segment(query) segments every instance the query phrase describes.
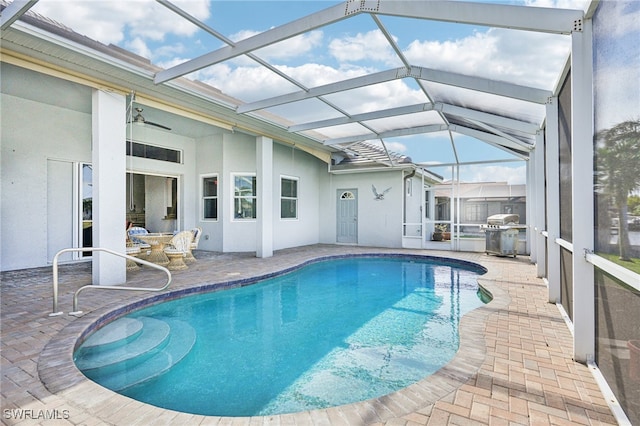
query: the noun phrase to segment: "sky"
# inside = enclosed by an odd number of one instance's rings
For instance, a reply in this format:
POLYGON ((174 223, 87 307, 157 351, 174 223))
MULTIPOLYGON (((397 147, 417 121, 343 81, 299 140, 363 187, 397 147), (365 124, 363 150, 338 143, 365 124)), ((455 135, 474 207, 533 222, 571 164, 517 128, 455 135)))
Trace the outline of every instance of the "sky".
MULTIPOLYGON (((570 51, 570 37, 474 26, 427 21, 380 17, 410 63, 427 64, 433 68, 509 81, 544 89, 552 90, 570 51)), ((32 10, 64 24, 77 32, 106 44, 115 44, 149 59, 156 65, 167 68, 225 46, 223 42, 189 23, 153 0, 40 0, 32 10)), ((309 88, 368 73, 400 67, 402 64, 369 15, 361 15, 299 36, 255 52, 257 56, 291 75, 309 88)), ((309 0, 269 1, 173 0, 175 4, 234 42, 342 2, 309 0)), ((209 67, 187 76, 205 82, 245 102, 299 90, 270 71, 260 67, 252 60, 243 56, 209 67)), ((456 161, 448 133, 430 134, 385 140, 387 147, 394 152, 410 156, 414 162, 447 163, 456 161)), ((394 99, 415 99, 420 102, 421 91, 408 78, 388 84, 360 90, 354 99, 334 99, 365 111, 393 106, 394 99)), ((513 184, 526 183, 526 167, 523 161, 485 166, 463 167, 463 180, 507 180, 513 184)), ((498 149, 465 136, 455 136, 456 149, 462 161, 514 158, 498 149)), ((584 9, 587 0, 529 0, 515 3, 522 5, 584 9)), ((314 119, 314 109, 299 108, 296 123, 314 119)))
POLYGON ((640 63, 640 1, 635 1, 624 3, 608 1, 602 5, 596 18, 595 26, 596 30, 596 42, 594 46, 594 78, 596 111, 595 124, 597 132, 612 127, 621 122, 629 120, 640 120, 640 81, 638 74, 640 63))

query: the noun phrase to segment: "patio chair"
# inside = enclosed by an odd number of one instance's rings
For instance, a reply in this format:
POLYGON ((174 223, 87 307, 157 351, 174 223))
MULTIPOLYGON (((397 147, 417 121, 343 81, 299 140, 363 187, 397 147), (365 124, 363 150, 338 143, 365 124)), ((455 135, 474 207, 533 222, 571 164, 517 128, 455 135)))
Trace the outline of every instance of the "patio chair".
POLYGON ((135 237, 135 235, 148 234, 148 230, 142 227, 135 227, 135 226, 128 229, 127 232, 128 237, 132 245, 139 247, 141 251, 140 250, 139 258, 147 255, 149 250, 151 246, 150 245, 135 237))
POLYGON ((193 233, 193 238, 190 244, 190 248, 186 256, 185 257, 185 261, 188 262, 195 262, 196 260, 194 256, 193 255, 192 250, 193 250, 197 249, 201 235, 202 235, 202 228, 198 227, 194 227, 196 228, 191 229, 192 235, 193 233))
POLYGON ((174 236, 164 250, 165 253, 169 259, 169 265, 166 266, 170 270, 178 270, 187 269, 187 265, 185 264, 184 259, 190 250, 190 246, 193 239, 193 233, 190 231, 181 231, 174 236))
MULTIPOLYGON (((139 245, 129 242, 128 241, 126 248, 126 254, 135 257, 139 257, 141 253, 141 249, 139 245)), ((130 259, 126 259, 126 271, 132 271, 140 269, 140 266, 134 261, 130 259)))

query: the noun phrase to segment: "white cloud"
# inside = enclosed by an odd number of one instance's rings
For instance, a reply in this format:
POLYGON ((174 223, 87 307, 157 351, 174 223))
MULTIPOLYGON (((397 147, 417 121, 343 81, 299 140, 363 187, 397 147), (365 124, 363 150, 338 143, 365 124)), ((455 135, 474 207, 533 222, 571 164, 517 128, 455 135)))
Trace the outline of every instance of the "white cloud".
MULTIPOLYGON (((219 64, 200 71, 191 78, 196 78, 222 90, 226 93, 247 102, 302 90, 288 82, 266 68, 254 66, 239 66, 234 68, 229 64, 219 64)), ((277 66, 281 71, 308 87, 315 87, 346 79, 364 75, 368 70, 354 67, 347 69, 339 69, 326 65, 314 63, 308 63, 298 66, 277 66)), ((368 95, 355 99, 351 96, 346 96, 346 101, 359 103, 375 100, 382 102, 379 96, 389 96, 389 93, 377 94, 372 91, 367 91, 368 95)), ((397 82, 400 86, 405 86, 401 82, 397 82)))
POLYGON ((356 77, 366 74, 367 70, 357 67, 337 69, 328 65, 312 63, 302 65, 293 67, 280 67, 284 72, 288 73, 296 79, 309 87, 314 87, 329 84, 334 82, 356 77))
POLYGON ((627 67, 612 67, 599 70, 594 81, 594 86, 597 87, 595 99, 598 105, 596 113, 596 130, 599 131, 613 126, 623 121, 630 120, 636 120, 640 118, 640 101, 637 99, 640 94, 640 82, 637 77, 638 73, 638 69, 632 65, 627 67))
POLYGON ((389 142, 385 141, 386 146, 389 151, 402 154, 406 153, 407 149, 406 145, 403 144, 399 142, 389 142))
POLYGON ((145 42, 145 41, 140 38, 141 37, 137 37, 132 40, 126 42, 125 45, 126 48, 136 54, 145 58, 151 58, 151 51, 145 42))
POLYGON ((640 38, 640 28, 637 23, 640 18, 640 3, 631 4, 620 2, 602 2, 594 21, 594 32, 597 38, 594 47, 595 67, 594 80, 596 109, 595 124, 598 131, 611 127, 623 121, 630 120, 637 120, 640 116, 640 81, 637 76, 640 59, 640 48, 637 42, 640 38))
POLYGON ((352 113, 361 113, 416 103, 427 102, 427 98, 421 92, 411 89, 403 80, 395 80, 384 84, 378 84, 328 96, 328 98, 343 108, 352 113))
POLYGON ((554 8, 569 9, 585 10, 586 6, 590 3, 590 0, 529 0, 525 1, 525 5, 529 6, 554 8))
MULTIPOLYGON (((398 142, 390 141, 384 141, 384 145, 385 145, 387 150, 392 153, 403 154, 407 151, 407 146, 402 143, 398 142)), ((380 140, 368 140, 367 143, 378 147, 384 149, 380 140)))
POLYGON ((394 66, 398 66, 399 60, 397 56, 382 33, 378 30, 374 30, 366 33, 359 33, 354 36, 348 36, 341 38, 335 38, 329 44, 328 48, 330 54, 340 62, 350 62, 368 60, 379 61, 394 66))
POLYGON ((510 184, 526 184, 526 165, 515 166, 495 165, 471 165, 467 166, 461 167, 461 176, 463 181, 468 182, 485 182, 506 181, 510 184))
POLYGON ((566 36, 562 36, 502 29, 490 29, 485 32, 477 32, 468 37, 452 41, 427 41, 415 40, 406 48, 405 55, 412 64, 470 75, 476 75, 499 80, 510 81, 541 88, 552 89, 560 70, 567 58, 570 50, 570 39, 566 36))
POLYGON ((228 64, 219 64, 200 71, 190 78, 196 78, 214 87, 220 88, 224 92, 241 100, 248 102, 277 95, 283 93, 289 92, 294 90, 291 84, 266 68, 251 66, 242 66, 233 68, 228 64))
MULTIPOLYGON (((296 58, 303 57, 317 47, 322 44, 323 35, 322 31, 316 30, 287 39, 273 45, 254 51, 256 56, 269 62, 274 61, 281 61, 296 58)), ((244 30, 228 37, 235 42, 246 39, 259 34, 257 31, 244 30)), ((246 56, 242 56, 233 60, 236 64, 240 65, 255 64, 253 60, 246 58, 246 56)))
MULTIPOLYGON (((127 33, 142 40, 149 40, 162 41, 168 35, 191 36, 197 31, 197 27, 185 20, 177 17, 174 13, 152 0, 111 0, 107 1, 97 0, 85 0, 81 1, 68 0, 58 1, 39 2, 32 9, 43 15, 60 22, 81 34, 106 44, 112 43, 116 44, 123 41, 127 33)), ((179 0, 174 3, 199 19, 205 20, 209 15, 209 0, 179 0)))

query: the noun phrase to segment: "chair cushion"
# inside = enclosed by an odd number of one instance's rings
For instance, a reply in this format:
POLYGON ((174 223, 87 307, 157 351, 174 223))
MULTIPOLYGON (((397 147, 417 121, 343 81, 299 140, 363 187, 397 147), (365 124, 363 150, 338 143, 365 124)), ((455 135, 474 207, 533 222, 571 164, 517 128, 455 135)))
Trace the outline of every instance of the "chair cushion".
POLYGON ((135 238, 135 235, 146 234, 149 232, 144 228, 140 227, 132 227, 127 231, 130 239, 133 242, 139 244, 146 244, 141 240, 137 238, 135 238))

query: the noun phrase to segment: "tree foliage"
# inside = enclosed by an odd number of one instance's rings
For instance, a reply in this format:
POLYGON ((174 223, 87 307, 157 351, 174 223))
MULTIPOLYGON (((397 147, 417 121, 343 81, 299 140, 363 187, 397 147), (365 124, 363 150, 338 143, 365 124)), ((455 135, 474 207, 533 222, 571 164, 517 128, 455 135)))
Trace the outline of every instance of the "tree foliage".
POLYGON ((628 197, 627 205, 630 213, 637 216, 640 216, 640 196, 636 195, 633 195, 628 197))
POLYGON ((618 237, 619 255, 622 260, 628 260, 629 256, 628 213, 628 198, 635 189, 640 188, 640 119, 622 122, 609 129, 603 130, 596 135, 597 146, 597 173, 598 181, 597 186, 598 190, 610 196, 617 209, 619 233, 618 237))

